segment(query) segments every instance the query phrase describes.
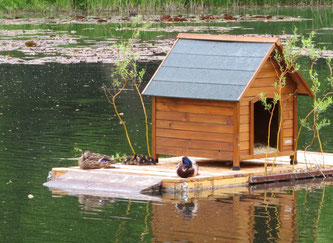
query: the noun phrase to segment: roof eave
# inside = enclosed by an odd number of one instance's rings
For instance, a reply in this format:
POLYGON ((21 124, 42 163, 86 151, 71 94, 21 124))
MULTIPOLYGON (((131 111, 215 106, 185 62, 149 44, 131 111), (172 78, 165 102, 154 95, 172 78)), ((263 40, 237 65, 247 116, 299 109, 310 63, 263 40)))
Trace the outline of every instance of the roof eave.
MULTIPOLYGON (((298 71, 291 73, 289 73, 291 79, 298 85, 302 85, 306 91, 307 92, 299 92, 298 90, 298 94, 305 95, 306 95, 312 98, 314 97, 314 94, 309 85, 302 75, 299 70, 298 71)), ((282 54, 283 48, 282 44, 278 45, 277 44, 278 49, 282 54)))
POLYGON ((290 75, 293 80, 298 84, 300 84, 305 88, 306 92, 299 93, 299 94, 306 95, 307 95, 312 98, 314 97, 314 94, 310 87, 304 78, 301 74, 299 70, 295 72, 290 75))

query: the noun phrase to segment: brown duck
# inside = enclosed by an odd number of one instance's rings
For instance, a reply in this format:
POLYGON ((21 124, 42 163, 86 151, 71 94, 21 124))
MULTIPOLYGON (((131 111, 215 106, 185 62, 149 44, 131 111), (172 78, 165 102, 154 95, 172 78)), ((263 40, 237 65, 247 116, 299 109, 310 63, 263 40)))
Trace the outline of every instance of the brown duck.
POLYGON ((109 156, 97 153, 92 153, 92 152, 88 150, 83 153, 83 154, 78 160, 78 164, 81 169, 92 169, 109 168, 113 168, 114 160, 114 158, 112 158, 109 156))

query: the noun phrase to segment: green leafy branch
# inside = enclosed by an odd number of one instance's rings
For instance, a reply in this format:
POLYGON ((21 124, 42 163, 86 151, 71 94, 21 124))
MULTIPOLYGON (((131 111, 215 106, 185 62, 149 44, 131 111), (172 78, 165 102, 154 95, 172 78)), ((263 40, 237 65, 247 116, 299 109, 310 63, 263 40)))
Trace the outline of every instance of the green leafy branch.
MULTIPOLYGON (((132 83, 134 86, 139 96, 145 119, 146 131, 146 139, 148 155, 151 157, 150 149, 149 134, 149 130, 148 119, 146 110, 142 95, 139 88, 143 80, 145 73, 145 69, 139 69, 137 65, 137 56, 134 49, 134 40, 140 37, 140 32, 138 28, 138 24, 142 16, 138 16, 135 20, 132 25, 136 29, 133 33, 131 38, 126 42, 122 41, 114 46, 118 54, 117 59, 115 62, 115 67, 114 71, 111 75, 111 88, 109 88, 105 85, 103 86, 105 94, 110 104, 112 104, 119 120, 120 120, 124 127, 125 132, 128 143, 134 155, 136 153, 133 147, 129 136, 127 127, 125 123, 119 115, 116 104, 116 99, 119 94, 124 90, 128 83, 132 83)), ((147 28, 145 25, 143 28, 147 28)))

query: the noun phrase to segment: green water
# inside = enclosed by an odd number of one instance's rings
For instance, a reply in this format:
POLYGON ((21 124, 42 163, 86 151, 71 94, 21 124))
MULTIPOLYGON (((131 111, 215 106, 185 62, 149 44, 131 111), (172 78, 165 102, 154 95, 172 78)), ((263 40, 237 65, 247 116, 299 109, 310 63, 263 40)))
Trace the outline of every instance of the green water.
MULTIPOLYGON (((141 242, 237 242, 241 241, 260 242, 315 242, 332 242, 332 210, 333 188, 330 182, 309 181, 300 186, 284 187, 277 185, 275 189, 265 189, 245 188, 233 194, 229 190, 208 198, 189 199, 185 196, 163 196, 162 201, 144 201, 83 195, 65 195, 50 191, 42 185, 52 167, 76 165, 74 148, 87 149, 113 155, 117 152, 130 154, 122 129, 103 93, 101 86, 108 81, 112 68, 112 64, 100 63, 86 63, 70 64, 48 63, 41 65, 17 64, 0 64, 0 242, 141 242), (32 199, 27 198, 29 194, 34 195, 32 199)), ((318 31, 315 42, 332 50, 333 36, 328 28, 332 28, 332 9, 274 9, 264 14, 295 16, 314 19, 309 21, 272 23, 268 22, 212 23, 208 25, 235 26, 228 34, 252 34, 256 33, 279 34, 284 30, 288 34, 292 33, 293 26, 297 26, 302 34, 307 33, 314 29, 318 31)), ((130 35, 131 31, 105 31, 106 25, 53 25, 44 26, 26 25, 2 25, 0 30, 16 29, 53 29, 59 31, 75 31, 80 38, 75 46, 95 45, 107 38, 119 38, 130 35)), ((127 90, 119 100, 119 109, 123 112, 136 148, 141 153, 145 153, 144 127, 142 114, 136 106, 138 100, 132 90, 127 90)), ((142 37, 147 40, 174 38, 177 32, 149 31, 142 33, 142 37)), ((322 140, 326 151, 333 152, 332 125, 322 130, 322 140)), ((299 116, 304 116, 305 112, 310 109, 310 100, 305 97, 300 97, 299 116)), ((146 83, 158 66, 158 62, 144 64, 148 69, 146 83)), ((318 66, 323 77, 329 72, 321 59, 318 66)), ((301 141, 301 147, 305 146, 312 134, 305 132, 301 141)), ((249 13, 264 13, 263 10, 249 10, 249 13)), ((150 100, 146 98, 147 109, 150 115, 150 100)), ((326 115, 332 119, 332 106, 326 115)), ((308 65, 308 60, 304 57, 301 64, 308 65)), ((307 77, 305 65, 301 71, 307 77)), ((25 54, 13 53, 27 58, 25 54)), ((204 33, 217 31, 204 30, 204 33)), ((35 59, 41 58, 33 56, 28 58, 35 59)), ((313 149, 318 149, 316 144, 313 149)))

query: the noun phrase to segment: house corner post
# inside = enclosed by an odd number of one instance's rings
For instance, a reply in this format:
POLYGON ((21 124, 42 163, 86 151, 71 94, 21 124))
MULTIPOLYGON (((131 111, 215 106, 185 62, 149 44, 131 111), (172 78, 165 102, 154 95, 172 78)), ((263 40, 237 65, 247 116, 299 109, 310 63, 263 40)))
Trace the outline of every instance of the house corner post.
POLYGON ((238 102, 236 102, 233 108, 233 121, 234 126, 233 129, 233 165, 232 169, 235 170, 240 170, 240 142, 239 138, 240 134, 240 103, 238 102))
POLYGON ((296 145, 297 140, 298 122, 298 98, 296 93, 293 97, 293 148, 294 152, 290 157, 290 165, 297 164, 297 148, 296 150, 297 143, 296 145))
POLYGON ((152 154, 153 158, 158 159, 158 154, 156 152, 156 97, 153 96, 152 99, 152 154))

